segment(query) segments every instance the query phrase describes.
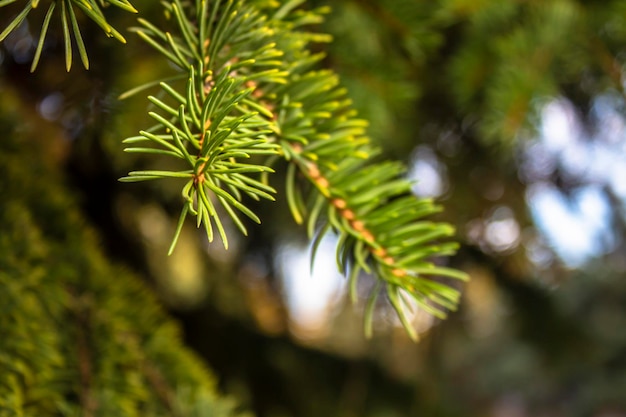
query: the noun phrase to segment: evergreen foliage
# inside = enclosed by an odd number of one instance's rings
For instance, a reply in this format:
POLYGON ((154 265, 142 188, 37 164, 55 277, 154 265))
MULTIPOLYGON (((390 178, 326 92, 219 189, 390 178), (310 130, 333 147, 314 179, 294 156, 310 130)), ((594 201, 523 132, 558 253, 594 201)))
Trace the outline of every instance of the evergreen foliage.
MULTIPOLYGON (((237 414, 231 403, 217 398, 211 376, 180 346, 178 332, 137 278, 108 261, 70 195, 75 195, 53 171, 66 170, 65 159, 50 170, 49 141, 71 149, 70 165, 78 159, 109 184, 130 165, 138 167, 124 181, 164 179, 144 185, 115 184, 114 198, 89 176, 77 180, 89 202, 81 210, 91 216, 94 201, 119 216, 122 239, 110 222, 94 216, 105 246, 117 254, 136 244, 126 258, 167 275, 174 263, 212 282, 205 306, 181 314, 188 339, 219 371, 222 385, 247 397, 261 415, 482 415, 499 414, 595 415, 624 412, 624 279, 624 203, 616 126, 622 123, 626 2, 620 1, 547 0, 538 2, 449 0, 248 1, 171 1, 136 4, 142 17, 128 41, 144 40, 130 51, 131 79, 144 78, 124 96, 150 94, 148 118, 131 102, 113 105, 116 86, 98 84, 124 74, 122 45, 106 41, 82 7, 92 0, 0 1, 0 30, 7 49, 0 48, 0 129, 19 123, 15 128, 1 131, 0 173, 0 415, 136 414, 172 415, 237 414), (473 274, 460 312, 444 326, 433 326, 429 318, 419 324, 430 333, 427 342, 412 346, 392 333, 368 343, 354 334, 351 308, 338 308, 326 335, 302 335, 280 304, 280 271, 272 271, 268 260, 278 243, 292 231, 285 223, 269 224, 269 212, 285 199, 295 219, 318 247, 325 232, 338 235, 337 262, 354 287, 369 271, 374 276, 366 323, 384 293, 398 307, 406 290, 411 290, 431 313, 456 306, 456 283, 444 277, 452 272, 424 259, 454 252, 448 225, 426 221, 440 208, 411 194, 402 163, 385 162, 364 131, 390 155, 420 160, 424 149, 440 176, 447 211, 437 216, 466 231, 463 251, 445 265, 462 265, 473 274), (576 208, 578 192, 591 189, 611 201, 601 245, 608 255, 577 273, 564 269, 527 212, 534 185, 549 187, 576 208), (566 103, 571 117, 582 126, 586 152, 573 161, 547 151, 532 130, 545 101, 566 103), (81 57, 90 55, 92 71, 79 73, 73 81, 93 81, 94 90, 64 89, 49 61, 71 49, 73 41, 81 57), (41 106, 50 93, 63 97, 63 116, 54 120, 74 142, 24 132, 46 117, 41 106), (189 245, 206 239, 218 235, 230 248, 227 256, 214 244, 200 267, 192 265, 189 245), (513 245, 491 245, 489 231, 504 220, 520 229, 513 245), (599 177, 589 161, 608 148, 614 155, 611 177, 599 177), (159 224, 158 247, 167 250, 167 233, 172 233, 172 258, 162 259, 144 229, 159 224), (308 25, 320 23, 329 2, 333 9, 321 27, 336 38, 307 31, 308 25), (41 71, 27 79, 23 58, 31 55, 41 71), (202 228, 198 239, 188 231, 189 216, 202 228), (162 207, 137 203, 149 193, 162 207), (236 229, 252 237, 243 245, 236 229), (175 234, 170 217, 181 215, 175 234), (117 153, 125 136, 128 154, 117 153), (163 214, 158 221, 147 221, 153 211, 163 214), (504 151, 495 157, 494 143, 504 151), (111 164, 96 166, 101 157, 111 164)), ((119 31, 133 17, 113 2, 93 1, 119 31)))
MULTIPOLYGON (((440 276, 465 280, 464 273, 432 264, 431 256, 453 254, 456 244, 439 242, 453 233, 451 226, 421 220, 439 209, 430 201, 411 196, 409 182, 401 177, 404 169, 400 164, 371 162, 376 153, 365 134, 366 122, 357 118, 334 73, 314 68, 322 56, 308 53, 307 44, 327 38, 300 30, 302 25, 320 21, 322 10, 306 12, 294 9, 302 2, 292 1, 278 7, 274 4, 254 6, 240 1, 197 3, 194 8, 175 1, 163 4, 175 25, 171 33, 144 21, 135 31, 181 71, 160 83, 161 90, 172 99, 171 105, 153 95, 148 98, 161 111, 149 113, 158 124, 143 131, 141 136, 125 139, 128 144, 150 142, 157 147, 128 147, 127 151, 163 154, 185 161, 188 169, 181 171, 133 171, 122 181, 135 181, 174 177, 187 180, 182 192, 185 203, 170 252, 174 247, 186 216, 195 214, 198 226, 203 224, 209 240, 213 239, 215 225, 227 248, 227 239, 216 200, 245 235, 246 227, 235 212, 240 212, 256 222, 261 220, 245 206, 241 196, 272 199, 273 188, 266 183, 267 174, 256 180, 252 175, 272 172, 273 161, 282 156, 287 162, 287 199, 294 218, 299 224, 307 220, 309 236, 318 243, 328 230, 338 235, 337 262, 340 270, 350 277, 352 298, 356 299, 356 282, 362 271, 375 275, 379 281, 372 293, 366 315, 366 334, 371 335, 371 319, 380 289, 384 290, 412 338, 418 337, 406 318, 406 292, 424 309, 441 318, 458 303, 459 292, 448 284, 429 277, 440 276), (276 154, 266 163, 248 163, 252 155, 276 154), (182 77, 180 85, 171 83, 182 77)), ((155 84, 151 82, 136 89, 132 93, 155 84)))
MULTIPOLYGON (((72 32, 78 49, 81 61, 86 70, 90 67, 85 44, 82 37, 75 9, 79 9, 99 26, 100 26, 108 37, 112 37, 125 44, 125 38, 113 27, 107 21, 102 8, 110 6, 114 6, 130 12, 136 13, 137 11, 128 0, 54 0, 50 2, 43 21, 35 54, 31 68, 31 72, 35 70, 38 64, 52 17, 56 9, 61 16, 66 62, 66 71, 70 70, 72 63, 72 32)), ((38 8, 40 0, 26 0, 23 8, 0 34, 0 42, 5 39, 7 35, 24 21, 30 13, 38 8)), ((17 2, 20 0, 0 0, 0 8, 17 2)))

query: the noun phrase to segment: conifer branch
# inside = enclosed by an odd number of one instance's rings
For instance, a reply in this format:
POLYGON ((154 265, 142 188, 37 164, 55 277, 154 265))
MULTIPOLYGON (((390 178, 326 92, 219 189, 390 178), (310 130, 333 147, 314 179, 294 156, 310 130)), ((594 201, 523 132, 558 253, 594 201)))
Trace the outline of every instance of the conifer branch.
POLYGON ((182 192, 184 204, 170 252, 174 250, 183 223, 188 215, 196 216, 197 227, 204 226, 208 239, 212 242, 215 227, 227 249, 228 239, 221 218, 220 206, 245 236, 247 229, 237 213, 243 214, 259 224, 260 220, 242 201, 243 196, 273 200, 274 188, 251 176, 272 171, 271 167, 250 162, 259 156, 276 154, 280 148, 268 138, 272 132, 269 122, 260 115, 270 113, 250 99, 259 83, 283 83, 286 73, 277 68, 281 61, 276 59, 281 53, 269 39, 262 14, 238 1, 217 2, 211 5, 204 2, 192 19, 184 13, 189 9, 179 0, 164 4, 176 26, 175 34, 163 31, 146 21, 140 21, 141 26, 133 29, 142 39, 188 75, 185 89, 179 92, 179 86, 161 82, 160 87, 169 97, 169 102, 153 96, 148 98, 159 110, 149 114, 157 123, 139 136, 126 139, 127 144, 147 142, 156 147, 129 147, 125 151, 158 154, 179 159, 188 169, 175 172, 163 171, 135 171, 120 180, 129 182, 165 178, 181 178, 187 180, 182 192), (191 22, 205 22, 205 27, 199 28, 191 22))
POLYGON ((158 154, 178 159, 186 169, 175 171, 133 171, 121 181, 137 181, 164 178, 179 178, 187 180, 182 192, 184 204, 170 251, 174 248, 186 216, 195 215, 198 228, 203 224, 208 238, 212 240, 215 226, 227 247, 227 237, 216 202, 221 204, 235 225, 245 234, 246 229, 237 212, 259 223, 259 218, 247 208, 242 197, 273 199, 273 188, 267 184, 267 174, 274 171, 269 167, 280 155, 288 162, 286 192, 290 210, 297 223, 307 223, 307 231, 316 249, 323 235, 330 231, 338 235, 337 260, 339 270, 349 277, 351 299, 356 300, 357 282, 362 273, 373 275, 381 283, 370 298, 366 310, 366 334, 371 335, 372 316, 379 290, 384 290, 411 338, 418 338, 406 317, 405 294, 411 297, 421 308, 438 317, 455 308, 460 292, 441 277, 466 280, 465 273, 433 264, 431 257, 453 255, 457 244, 446 241, 454 232, 450 225, 423 220, 440 209, 432 201, 412 196, 410 182, 403 178, 404 168, 400 163, 374 162, 377 152, 364 134, 368 123, 357 118, 345 91, 332 71, 315 69, 322 56, 309 53, 307 46, 313 42, 327 42, 329 37, 299 29, 304 25, 319 22, 326 9, 306 11, 297 8, 303 1, 288 2, 279 7, 262 2, 232 0, 197 3, 195 10, 189 3, 176 0, 164 3, 174 25, 170 33, 142 20, 134 31, 182 72, 188 74, 186 85, 159 83, 168 100, 148 97, 158 110, 149 114, 158 124, 125 141, 126 144, 149 143, 149 147, 129 147, 125 151, 158 154), (265 163, 246 163, 254 155, 274 155, 265 163))
MULTIPOLYGON (((55 11, 60 12, 66 59, 66 69, 69 73, 72 63, 72 37, 75 40, 81 61, 85 69, 89 69, 88 54, 80 30, 76 16, 75 8, 81 9, 85 15, 95 22, 105 33, 108 37, 112 37, 125 44, 125 38, 113 27, 107 21, 101 8, 108 6, 114 6, 132 13, 137 13, 137 11, 128 0, 52 0, 49 5, 46 14, 42 23, 35 53, 31 67, 33 73, 38 65, 45 42, 51 19, 55 11)), ((17 13, 8 25, 0 34, 0 43, 27 18, 32 11, 38 8, 40 0, 24 0, 25 5, 21 11, 17 13)), ((16 2, 20 0, 5 0, 0 2, 0 9, 16 2)))
POLYGON ((446 240, 455 232, 449 224, 428 222, 424 218, 441 210, 431 200, 416 198, 411 192, 411 183, 402 177, 405 169, 400 163, 374 161, 377 153, 365 135, 367 123, 357 118, 344 89, 340 87, 337 77, 329 71, 311 69, 321 57, 313 55, 299 45, 297 36, 288 30, 289 22, 271 22, 279 27, 275 31, 287 34, 279 44, 293 61, 289 64, 289 82, 263 94, 268 97, 276 97, 273 106, 277 115, 274 121, 277 140, 289 165, 286 190, 291 212, 298 223, 307 222, 307 231, 313 242, 314 254, 324 234, 331 231, 338 236, 337 253, 337 266, 349 279, 349 290, 352 301, 356 300, 358 279, 363 273, 373 275, 384 286, 376 285, 365 312, 365 334, 371 335, 373 307, 379 294, 379 289, 383 288, 411 338, 418 338, 406 317, 407 308, 401 294, 406 293, 424 310, 440 318, 445 317, 447 310, 453 310, 459 299, 459 292, 449 280, 467 280, 466 274, 453 269, 435 265, 431 257, 448 256, 455 252, 458 244, 446 240), (302 187, 301 179, 307 179, 311 187, 302 187))

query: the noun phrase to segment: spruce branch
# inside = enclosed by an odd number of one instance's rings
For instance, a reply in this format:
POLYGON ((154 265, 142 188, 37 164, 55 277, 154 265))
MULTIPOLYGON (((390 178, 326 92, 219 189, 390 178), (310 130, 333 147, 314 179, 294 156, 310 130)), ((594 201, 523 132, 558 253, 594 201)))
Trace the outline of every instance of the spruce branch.
POLYGON ((120 180, 129 182, 165 178, 187 179, 182 191, 184 204, 170 249, 170 253, 174 250, 184 221, 188 215, 196 216, 197 227, 204 226, 209 241, 213 240, 215 227, 227 249, 228 240, 221 217, 224 210, 243 234, 247 234, 246 226, 239 216, 240 213, 258 223, 260 219, 242 202, 243 196, 257 200, 261 198, 273 200, 274 188, 253 177, 273 171, 269 166, 254 163, 259 156, 276 155, 280 148, 268 138, 272 131, 267 116, 272 113, 253 99, 257 85, 265 83, 283 83, 286 73, 279 69, 281 53, 269 39, 263 16, 252 8, 238 1, 215 2, 212 6, 205 2, 195 10, 179 0, 164 4, 175 26, 175 34, 164 31, 141 19, 140 26, 133 29, 139 36, 178 68, 188 74, 184 91, 177 85, 161 82, 160 86, 170 101, 152 96, 148 97, 158 110, 148 114, 158 123, 136 137, 126 138, 125 144, 150 143, 149 147, 128 147, 125 151, 165 155, 179 159, 187 169, 178 171, 135 171, 120 180))
MULTIPOLYGON (((409 335, 414 339, 418 337, 407 319, 407 304, 404 300, 404 293, 412 298, 422 309, 439 318, 445 317, 447 310, 453 310, 459 299, 459 292, 449 280, 467 280, 463 272, 434 264, 432 257, 453 255, 458 244, 446 240, 455 233, 451 225, 428 221, 423 218, 440 210, 431 200, 416 198, 411 192, 411 183, 402 176, 405 169, 400 163, 374 161, 377 153, 365 135, 367 122, 356 118, 344 91, 333 72, 310 69, 321 57, 313 55, 299 45, 296 36, 285 36, 279 44, 295 61, 306 65, 290 65, 289 83, 275 87, 271 94, 275 96, 277 139, 289 164, 286 179, 287 200, 296 222, 303 223, 306 219, 308 235, 313 239, 313 257, 323 236, 331 231, 338 236, 337 265, 348 278, 351 298, 356 301, 357 282, 362 273, 374 275, 378 281, 368 301, 365 313, 365 333, 370 337, 372 330, 372 317, 379 292, 383 288, 409 335), (312 186, 302 187, 301 179, 307 180, 312 186)), ((287 32, 288 22, 272 22, 287 32)))
MULTIPOLYGON (((97 24, 105 33, 108 37, 112 37, 125 44, 125 38, 113 27, 107 21, 102 11, 102 7, 114 6, 132 13, 137 13, 137 11, 128 0, 52 0, 49 5, 42 23, 37 45, 31 66, 31 72, 34 72, 38 65, 45 42, 51 19, 55 11, 60 12, 66 60, 66 69, 69 73, 72 63, 72 37, 76 43, 81 61, 85 69, 89 69, 89 63, 87 51, 81 34, 76 15, 75 8, 81 9, 83 13, 97 24)), ((0 34, 0 43, 28 17, 30 13, 38 8, 40 0, 26 0, 23 9, 17 14, 0 34)), ((0 0, 0 8, 19 2, 19 0, 0 0)))
MULTIPOLYGON (((148 114, 158 123, 124 142, 130 146, 125 151, 163 155, 181 161, 180 171, 133 171, 121 181, 179 178, 186 181, 182 189, 183 206, 170 251, 174 248, 187 215, 195 216, 198 228, 203 225, 209 240, 213 239, 215 226, 227 247, 227 238, 221 218, 223 210, 244 234, 247 230, 237 214, 242 214, 257 222, 261 221, 246 205, 243 196, 273 200, 274 189, 268 185, 268 176, 278 158, 287 161, 286 196, 290 211, 297 223, 304 224, 313 243, 313 258, 323 236, 330 231, 338 236, 337 268, 349 278, 351 299, 356 300, 358 279, 364 275, 373 276, 377 283, 367 303, 364 333, 371 336, 374 307, 379 293, 384 292, 411 338, 418 338, 407 317, 408 296, 422 309, 440 318, 456 307, 459 291, 450 280, 467 280, 465 273, 433 263, 432 258, 454 254, 457 244, 447 241, 455 232, 450 225, 424 219, 440 210, 432 201, 415 197, 411 192, 411 183, 403 177, 405 168, 401 163, 376 161, 378 153, 366 135, 367 122, 357 118, 345 91, 333 71, 316 69, 323 55, 310 53, 308 47, 312 42, 328 42, 328 36, 308 32, 301 27, 319 21, 326 10, 306 11, 299 9, 301 0, 275 4, 271 2, 232 0, 192 3, 175 0, 163 3, 173 25, 171 33, 141 19, 133 31, 185 75, 186 82, 163 82, 159 84, 166 98, 148 97, 158 110, 148 114), (260 155, 268 158, 265 162, 255 159, 260 155), (224 210, 216 208, 218 201, 224 210)), ((155 86, 153 81, 133 91, 155 86)))
POLYGON ((188 213, 196 216, 198 226, 204 224, 209 240, 213 240, 213 224, 217 227, 225 247, 228 248, 228 240, 216 206, 217 200, 243 234, 247 234, 246 228, 237 215, 237 211, 257 222, 259 218, 240 201, 244 194, 254 199, 263 198, 273 200, 274 189, 268 185, 249 177, 249 175, 273 171, 269 167, 246 162, 254 155, 268 155, 277 153, 276 146, 268 142, 266 135, 271 132, 254 112, 247 111, 237 105, 253 90, 239 88, 243 80, 230 77, 228 71, 223 71, 218 79, 212 81, 207 94, 197 92, 192 67, 185 97, 178 94, 169 85, 161 83, 163 90, 170 93, 179 105, 177 109, 153 96, 148 98, 161 112, 149 112, 157 124, 147 131, 142 131, 140 136, 128 138, 123 142, 130 144, 148 142, 157 147, 128 147, 125 151, 166 155, 179 159, 189 169, 178 171, 134 171, 119 180, 129 182, 166 178, 179 178, 187 180, 182 192, 185 203, 170 251, 174 249, 183 223, 188 213))

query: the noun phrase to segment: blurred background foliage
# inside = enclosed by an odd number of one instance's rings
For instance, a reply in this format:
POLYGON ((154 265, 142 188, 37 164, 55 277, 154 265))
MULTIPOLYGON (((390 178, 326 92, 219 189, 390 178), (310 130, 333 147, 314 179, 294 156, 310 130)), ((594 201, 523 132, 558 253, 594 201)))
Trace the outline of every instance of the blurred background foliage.
MULTIPOLYGON (((0 90, 3 111, 12 113, 0 121, 3 134, 23 137, 22 143, 46 142, 44 160, 24 158, 22 165, 45 163, 59 175, 47 178, 79 201, 82 215, 95 230, 106 257, 143 276, 183 327, 185 340, 216 372, 222 390, 235 395, 259 416, 594 416, 626 416, 626 376, 625 185, 626 169, 623 73, 626 56, 626 5, 623 1, 541 0, 356 0, 328 1, 310 0, 302 7, 331 6, 332 10, 318 30, 333 35, 333 43, 317 46, 327 54, 324 64, 339 73, 362 117, 371 121, 370 134, 388 156, 408 163, 417 194, 436 197, 446 208, 439 219, 455 224, 462 247, 452 263, 470 274, 460 310, 441 324, 416 311, 413 323, 423 336, 420 344, 412 344, 384 305, 378 311, 375 338, 367 342, 362 335, 360 311, 347 302, 343 284, 322 257, 310 278, 303 235, 288 218, 285 202, 261 203, 255 210, 263 220, 263 226, 250 225, 250 238, 233 237, 229 251, 208 243, 188 224, 172 257, 165 257, 179 209, 178 183, 122 185, 115 180, 146 161, 122 152, 121 139, 136 134, 146 121, 146 99, 139 96, 120 102, 116 96, 163 71, 161 61, 131 35, 124 47, 106 38, 96 26, 83 24, 83 38, 90 53, 90 71, 65 72, 61 28, 51 25, 37 73, 29 74, 39 28, 35 24, 23 25, 6 39, 0 50, 0 90), (4 128, 17 120, 17 129, 4 128)), ((151 21, 162 19, 157 2, 136 2, 135 7, 151 21)), ((111 9, 107 15, 117 29, 134 25, 134 16, 111 9)), ((1 9, 0 27, 4 27, 14 12, 11 6, 1 9)))

